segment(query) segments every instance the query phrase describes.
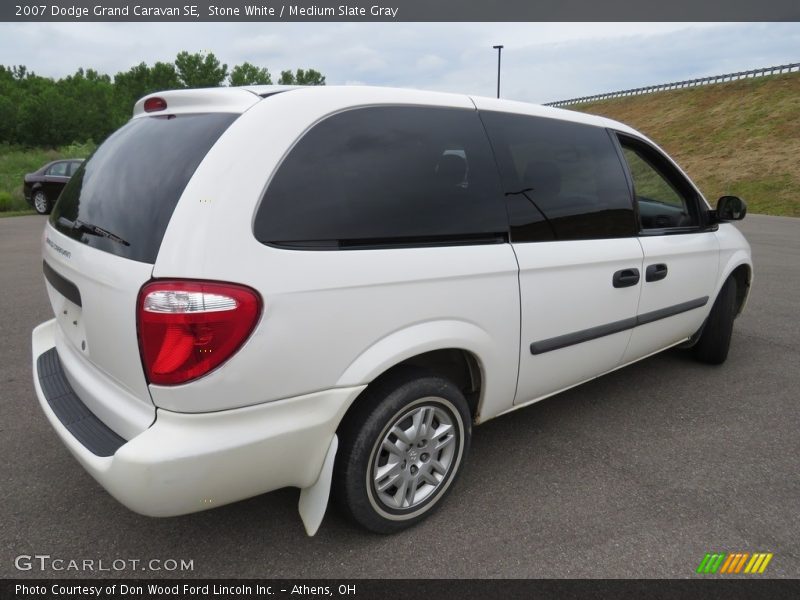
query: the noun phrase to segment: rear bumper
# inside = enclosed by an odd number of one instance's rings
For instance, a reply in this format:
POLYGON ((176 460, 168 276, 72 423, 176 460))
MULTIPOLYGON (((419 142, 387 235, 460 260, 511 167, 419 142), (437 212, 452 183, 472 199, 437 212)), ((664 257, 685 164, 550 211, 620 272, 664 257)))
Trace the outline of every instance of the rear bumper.
POLYGON ((337 427, 345 411, 363 387, 335 389, 248 407, 211 413, 189 414, 158 410, 155 421, 148 429, 127 441, 116 435, 89 411, 70 387, 56 352, 54 338, 55 320, 39 325, 33 334, 33 376, 36 393, 43 411, 62 441, 79 462, 110 494, 133 511, 150 516, 172 516, 204 510, 284 487, 309 488, 317 481, 337 427))

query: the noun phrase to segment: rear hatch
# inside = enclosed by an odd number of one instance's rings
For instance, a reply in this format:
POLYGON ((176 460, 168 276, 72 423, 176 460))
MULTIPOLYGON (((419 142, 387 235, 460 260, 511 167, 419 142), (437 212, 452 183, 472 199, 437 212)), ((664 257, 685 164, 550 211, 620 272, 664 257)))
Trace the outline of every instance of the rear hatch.
MULTIPOLYGON (((237 96, 238 106, 228 98, 216 108, 208 99, 209 91, 195 92, 204 102, 186 102, 193 97, 185 92, 174 93, 176 109, 170 109, 171 94, 163 94, 167 106, 154 115, 144 113, 139 103, 136 117, 108 138, 74 175, 54 208, 44 234, 44 270, 48 293, 57 321, 56 348, 70 383, 90 410, 123 438, 129 439, 150 426, 155 414, 141 361, 136 326, 136 311, 138 292, 150 277, 167 226, 186 185, 211 147, 242 111, 260 99, 253 94, 242 90, 229 90, 227 94, 237 96)), ((214 91, 211 100, 220 95, 214 91)))

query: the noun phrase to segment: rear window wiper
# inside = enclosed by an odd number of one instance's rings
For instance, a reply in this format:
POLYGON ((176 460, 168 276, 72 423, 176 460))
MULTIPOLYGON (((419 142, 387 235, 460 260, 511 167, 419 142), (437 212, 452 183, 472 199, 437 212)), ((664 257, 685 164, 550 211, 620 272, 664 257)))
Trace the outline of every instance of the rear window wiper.
POLYGON ((96 225, 82 221, 78 219, 72 221, 64 217, 59 217, 58 224, 73 230, 88 234, 106 238, 110 240, 121 244, 125 246, 130 246, 129 242, 118 236, 96 225))

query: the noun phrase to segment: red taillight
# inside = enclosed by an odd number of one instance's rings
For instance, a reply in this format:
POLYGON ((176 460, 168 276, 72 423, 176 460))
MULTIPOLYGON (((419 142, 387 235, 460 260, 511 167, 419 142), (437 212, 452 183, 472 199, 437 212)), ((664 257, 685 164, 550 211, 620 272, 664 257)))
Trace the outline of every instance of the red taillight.
POLYGON ((150 97, 145 100, 144 105, 144 111, 149 113, 150 112, 154 112, 164 110, 167 108, 167 104, 166 100, 160 97, 150 97))
POLYGON ((137 306, 139 345, 146 376, 150 383, 168 385, 184 383, 204 375, 227 360, 238 350, 253 331, 261 311, 260 296, 252 289, 236 284, 173 280, 146 283, 140 291, 137 306))

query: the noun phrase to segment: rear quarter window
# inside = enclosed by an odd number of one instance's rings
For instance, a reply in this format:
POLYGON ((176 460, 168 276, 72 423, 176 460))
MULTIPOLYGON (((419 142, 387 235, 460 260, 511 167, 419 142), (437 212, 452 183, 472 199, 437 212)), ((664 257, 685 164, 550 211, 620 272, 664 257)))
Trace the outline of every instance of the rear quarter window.
POLYGON ((489 145, 476 111, 444 108, 388 106, 353 109, 329 117, 317 124, 298 141, 275 173, 255 217, 254 234, 263 243, 289 247, 326 248, 502 241, 508 227, 499 179, 489 145))
POLYGON ((166 229, 175 207, 189 180, 210 148, 238 115, 225 113, 209 113, 135 118, 109 137, 75 173, 63 191, 51 214, 50 223, 59 231, 92 247, 137 261, 154 263, 166 229), (87 234, 66 224, 77 220, 99 227, 126 241, 128 246, 105 237, 87 234))

